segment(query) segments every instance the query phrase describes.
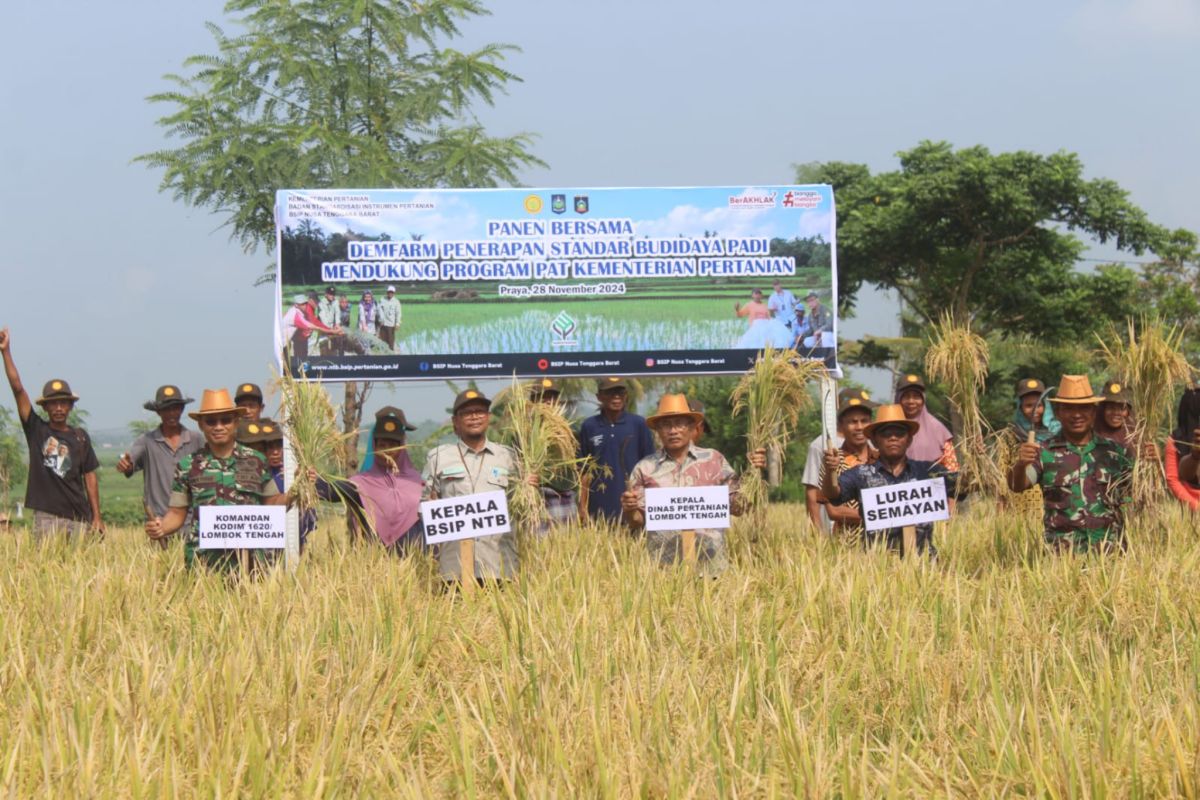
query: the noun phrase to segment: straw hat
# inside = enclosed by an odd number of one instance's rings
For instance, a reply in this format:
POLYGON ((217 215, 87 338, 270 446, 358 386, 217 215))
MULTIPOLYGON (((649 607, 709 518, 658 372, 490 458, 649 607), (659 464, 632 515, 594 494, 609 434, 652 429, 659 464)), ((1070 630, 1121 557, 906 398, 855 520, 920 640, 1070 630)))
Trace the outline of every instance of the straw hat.
POLYGON ((204 389, 199 410, 188 413, 190 419, 197 420, 203 416, 231 413, 239 417, 246 415, 246 409, 236 406, 230 396, 228 390, 223 389, 204 389))
POLYGON ((45 383, 42 394, 35 402, 39 405, 45 405, 46 402, 53 400, 67 400, 73 402, 79 401, 79 397, 73 394, 68 384, 65 380, 57 379, 53 379, 45 383))
POLYGON ((653 429, 658 422, 667 417, 676 416, 687 416, 695 423, 702 423, 704 419, 704 414, 692 410, 687 399, 684 394, 665 394, 660 398, 657 411, 646 419, 646 424, 653 429))
POLYGON ((908 428, 910 435, 915 435, 921 427, 918 422, 905 418, 903 407, 898 404, 881 405, 877 411, 874 421, 865 428, 866 434, 869 438, 874 436, 875 432, 881 428, 893 425, 902 425, 908 428))
POLYGON ((1098 404, 1103 399, 1094 395, 1088 376, 1084 375, 1063 375, 1055 395, 1050 398, 1051 403, 1063 405, 1091 405, 1098 404))

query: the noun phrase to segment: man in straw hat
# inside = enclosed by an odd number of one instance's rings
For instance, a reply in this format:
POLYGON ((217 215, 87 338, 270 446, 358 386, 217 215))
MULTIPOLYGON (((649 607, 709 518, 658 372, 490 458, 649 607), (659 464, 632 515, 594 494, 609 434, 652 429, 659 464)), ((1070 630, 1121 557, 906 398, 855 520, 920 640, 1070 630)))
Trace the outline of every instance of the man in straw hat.
POLYGON ((0 330, 0 351, 28 445, 29 465, 25 505, 34 511, 33 533, 39 537, 61 532, 77 538, 89 530, 102 535, 104 527, 101 517, 97 475, 98 461, 87 431, 68 424, 69 415, 78 399, 65 380, 53 379, 46 383, 36 403, 46 411, 47 419, 34 412, 33 404, 24 388, 11 353, 11 340, 8 327, 0 330))
POLYGON ((377 411, 371 434, 371 443, 361 471, 347 479, 327 482, 319 478, 314 470, 309 471, 309 479, 315 482, 318 495, 323 500, 343 503, 347 506, 349 531, 353 537, 382 543, 390 552, 400 555, 423 548, 423 528, 419 508, 425 482, 411 461, 407 449, 407 433, 416 430, 407 420, 403 409, 386 405, 377 411))
MULTIPOLYGON (((631 528, 638 530, 645 528, 645 489, 655 487, 730 486, 730 513, 740 515, 743 509, 738 495, 735 472, 723 455, 715 449, 698 447, 693 441, 694 431, 704 422, 704 415, 691 409, 684 394, 666 394, 660 399, 656 413, 647 419, 647 423, 658 435, 663 447, 635 464, 629 482, 630 488, 620 496, 624 519, 631 528)), ((717 575, 727 567, 724 531, 720 529, 699 529, 695 531, 697 564, 702 574, 717 575)), ((651 531, 646 533, 649 552, 662 564, 676 563, 682 558, 681 531, 651 531)), ((760 469, 766 466, 765 450, 749 454, 750 466, 760 469)))
POLYGON ((591 459, 594 469, 591 477, 586 478, 582 489, 584 510, 593 518, 617 522, 622 516, 621 496, 626 487, 626 482, 635 463, 655 452, 653 439, 643 417, 626 411, 628 400, 628 383, 625 378, 613 376, 598 379, 596 396, 600 410, 597 414, 584 420, 579 431, 579 457, 591 459))
MULTIPOLYGON (((907 453, 920 426, 917 421, 907 418, 904 409, 897 404, 879 406, 873 421, 864 430, 878 452, 878 459, 837 473, 842 461, 841 453, 832 449, 826 452, 822 492, 832 505, 843 505, 855 500, 861 508, 861 493, 863 489, 889 486, 941 477, 946 481, 947 496, 952 498, 956 474, 941 463, 908 459, 907 453)), ((864 543, 869 546, 878 541, 885 541, 887 548, 903 553, 903 529, 896 528, 864 531, 864 543)), ((915 525, 917 551, 937 556, 932 539, 932 523, 915 525)))
MULTIPOLYGON (((185 564, 190 568, 198 561, 203 565, 221 569, 235 568, 237 550, 200 550, 196 508, 204 506, 267 505, 283 504, 286 498, 279 491, 264 456, 236 441, 237 421, 245 415, 244 409, 237 407, 226 389, 205 389, 199 410, 188 414, 198 422, 205 439, 205 446, 195 453, 182 458, 175 472, 167 513, 162 517, 148 520, 144 528, 151 540, 158 540, 179 530, 191 514, 185 538, 185 564)), ((256 561, 265 562, 271 560, 264 554, 254 550, 256 561)))
MULTIPOLYGON (((841 463, 833 476, 835 483, 842 473, 859 465, 875 461, 877 455, 867 434, 867 428, 871 424, 873 409, 879 405, 870 400, 869 394, 861 389, 847 388, 839 392, 836 422, 842 444, 836 448, 841 463)), ((829 505, 826 512, 834 524, 834 532, 841 535, 849 535, 858 531, 862 523, 858 501, 853 499, 841 505, 829 505)), ((823 460, 818 482, 823 485, 827 469, 823 460)))
POLYGON ((185 396, 177 385, 163 385, 157 389, 154 399, 146 402, 143 407, 159 415, 160 425, 153 430, 143 434, 134 441, 129 451, 120 456, 116 469, 130 479, 139 470, 143 471, 143 503, 149 516, 160 517, 167 513, 172 483, 177 465, 182 458, 198 451, 203 445, 203 437, 181 424, 182 409, 193 400, 185 396))
MULTIPOLYGON (((423 472, 424 488, 423 499, 458 497, 496 490, 510 492, 510 479, 515 478, 515 461, 511 448, 488 440, 491 401, 478 390, 468 389, 457 394, 452 407, 452 425, 458 440, 453 443, 440 445, 428 454, 423 472)), ((474 564, 466 567, 460 563, 458 542, 438 545, 438 560, 441 577, 448 582, 460 581, 464 569, 471 570, 478 582, 514 579, 519 571, 516 531, 510 531, 503 534, 475 539, 473 548, 474 564)))
POLYGON ((1125 445, 1094 435, 1095 418, 1101 398, 1094 395, 1087 375, 1064 375, 1055 394, 1050 400, 1062 427, 1059 433, 1040 443, 1023 443, 1018 449, 1016 461, 1008 472, 1008 486, 1016 493, 1039 485, 1043 494, 1043 522, 1046 541, 1057 550, 1083 550, 1123 545, 1123 506, 1130 501, 1133 460, 1125 445))

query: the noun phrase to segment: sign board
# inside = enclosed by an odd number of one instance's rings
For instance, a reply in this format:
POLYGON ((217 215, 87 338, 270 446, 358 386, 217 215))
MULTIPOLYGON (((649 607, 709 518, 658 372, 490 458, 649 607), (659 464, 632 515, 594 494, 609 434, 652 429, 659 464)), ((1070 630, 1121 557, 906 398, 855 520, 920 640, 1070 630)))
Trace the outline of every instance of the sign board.
POLYGON ((836 371, 837 303, 834 196, 827 184, 675 188, 627 188, 282 190, 276 196, 278 270, 275 318, 277 352, 289 358, 294 374, 330 381, 562 376, 710 374, 744 372, 764 346, 791 347, 836 371), (313 327, 314 322, 337 332, 328 335, 313 327))
POLYGON ((267 506, 201 506, 198 510, 199 549, 284 549, 287 508, 282 505, 267 506))
POLYGON ((861 490, 861 508, 865 529, 870 530, 891 529, 949 519, 949 512, 944 479, 939 478, 898 484, 875 488, 865 488, 861 490))
POLYGON ((506 495, 502 490, 421 502, 420 506, 426 541, 429 545, 501 534, 511 531, 506 495))
POLYGON ((705 487, 649 488, 645 489, 645 526, 648 531, 664 531, 710 529, 724 529, 730 527, 730 500, 728 486, 703 486, 705 487))

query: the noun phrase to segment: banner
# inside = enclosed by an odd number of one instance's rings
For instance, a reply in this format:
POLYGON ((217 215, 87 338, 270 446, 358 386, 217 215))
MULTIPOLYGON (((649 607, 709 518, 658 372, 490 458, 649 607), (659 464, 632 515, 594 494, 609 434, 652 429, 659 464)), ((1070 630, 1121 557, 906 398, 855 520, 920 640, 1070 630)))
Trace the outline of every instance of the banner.
POLYGON ((725 529, 730 527, 730 501, 728 485, 696 487, 653 487, 645 489, 645 528, 649 531, 666 531, 708 529, 725 529))
POLYGON ((420 506, 426 541, 428 545, 502 534, 511 530, 506 497, 504 491, 491 491, 456 497, 421 502, 420 506))
POLYGON ((870 530, 891 529, 949 519, 949 513, 944 478, 938 478, 916 481, 875 488, 865 488, 861 490, 862 513, 865 529, 870 530))
POLYGON ((276 505, 272 506, 201 506, 198 510, 198 549, 283 549, 285 544, 286 506, 276 505))
POLYGON ((277 193, 278 289, 275 321, 277 349, 296 372, 321 381, 455 378, 741 373, 764 346, 792 347, 836 370, 835 198, 829 185, 751 187, 420 190, 285 190, 277 193))

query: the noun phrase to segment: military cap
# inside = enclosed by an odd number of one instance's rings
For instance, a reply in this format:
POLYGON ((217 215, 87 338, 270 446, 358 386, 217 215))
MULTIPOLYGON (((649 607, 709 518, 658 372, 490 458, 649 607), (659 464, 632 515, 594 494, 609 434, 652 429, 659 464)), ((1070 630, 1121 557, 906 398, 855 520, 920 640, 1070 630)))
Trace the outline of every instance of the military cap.
POLYGON ((266 443, 276 441, 283 441, 283 431, 280 425, 267 417, 256 420, 243 419, 238 423, 237 436, 237 441, 242 444, 266 443))
POLYGON ((459 393, 455 398, 452 409, 455 414, 465 405, 475 402, 482 402, 486 407, 490 408, 492 401, 476 389, 468 389, 459 393))
POLYGON ((403 410, 393 406, 386 406, 379 409, 375 415, 376 422, 374 432, 374 437, 400 441, 404 440, 407 431, 413 431, 417 428, 409 424, 403 410))
POLYGON ((927 390, 924 380, 919 374, 913 373, 906 373, 898 379, 896 390, 897 394, 902 391, 909 388, 917 388, 923 393, 927 390))
POLYGON ((1101 401, 1106 402, 1132 405, 1132 396, 1128 385, 1122 383, 1116 380, 1111 379, 1104 382, 1101 394, 1101 401))
POLYGON ((73 394, 67 382, 61 379, 53 379, 46 382, 42 391, 42 396, 35 401, 38 405, 45 405, 46 402, 54 400, 64 400, 75 402, 79 400, 79 397, 73 394))
POLYGON ((597 381, 597 393, 613 389, 622 388, 628 390, 628 383, 624 377, 610 377, 602 378, 597 381))
POLYGON ((251 398, 256 400, 261 404, 263 401, 263 393, 261 389, 257 384, 251 383, 241 383, 237 388, 234 400, 236 402, 244 398, 251 398))
POLYGON ((1019 398, 1029 394, 1036 394, 1040 395, 1045 392, 1046 388, 1044 383, 1040 380, 1035 378, 1025 378, 1018 381, 1016 385, 1015 394, 1019 398))
POLYGON ((855 408, 862 408, 870 412, 879 405, 870 399, 870 395, 866 390, 855 388, 844 388, 838 394, 837 418, 840 418, 845 412, 855 408))
POLYGON ((154 399, 145 403, 143 407, 149 411, 159 411, 174 405, 185 405, 193 401, 193 399, 185 397, 179 388, 174 385, 162 385, 157 390, 154 399))
POLYGON ((561 389, 557 382, 548 377, 544 377, 535 380, 531 383, 529 389, 531 400, 541 400, 546 394, 561 395, 561 389))
POLYGON ((705 407, 703 403, 697 400, 688 398, 688 406, 691 411, 703 415, 701 421, 702 428, 704 433, 708 434, 712 432, 712 428, 708 422, 705 413, 705 407))

